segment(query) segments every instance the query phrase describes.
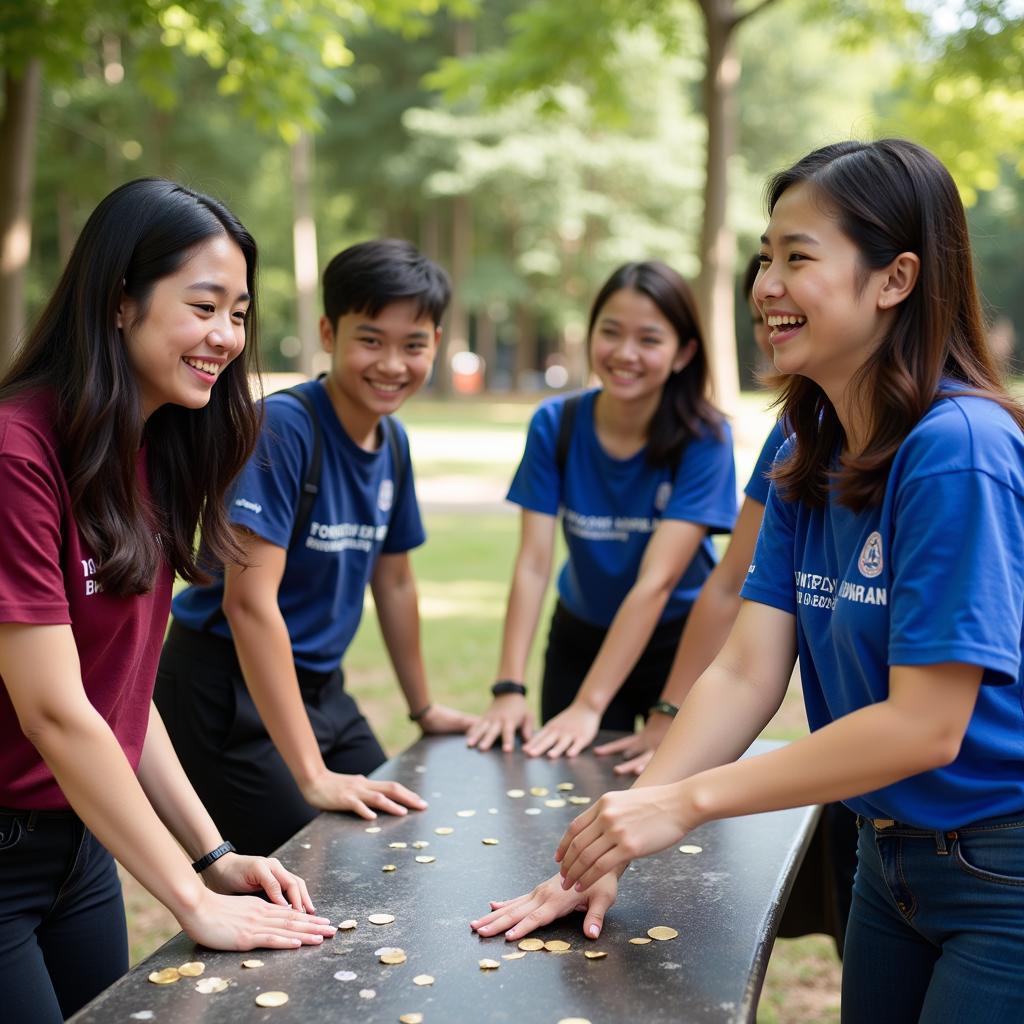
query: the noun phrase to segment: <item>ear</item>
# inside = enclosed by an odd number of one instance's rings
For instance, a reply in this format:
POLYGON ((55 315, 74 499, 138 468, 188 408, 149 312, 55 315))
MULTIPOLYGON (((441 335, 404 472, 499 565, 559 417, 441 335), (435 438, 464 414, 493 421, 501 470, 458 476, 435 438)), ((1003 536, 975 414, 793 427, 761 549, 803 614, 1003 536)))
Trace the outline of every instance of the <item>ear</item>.
POLYGON ((672 371, 675 373, 679 372, 686 367, 693 358, 697 350, 697 343, 696 339, 692 338, 684 344, 680 345, 672 364, 672 371))
POLYGON ((335 330, 329 319, 325 316, 321 316, 319 322, 319 333, 321 346, 324 351, 328 353, 333 353, 335 340, 335 330))
POLYGON ((910 295, 918 279, 920 268, 920 259, 915 253, 905 252, 897 256, 883 273, 880 289, 878 293, 877 302, 880 309, 890 309, 901 303, 910 295))

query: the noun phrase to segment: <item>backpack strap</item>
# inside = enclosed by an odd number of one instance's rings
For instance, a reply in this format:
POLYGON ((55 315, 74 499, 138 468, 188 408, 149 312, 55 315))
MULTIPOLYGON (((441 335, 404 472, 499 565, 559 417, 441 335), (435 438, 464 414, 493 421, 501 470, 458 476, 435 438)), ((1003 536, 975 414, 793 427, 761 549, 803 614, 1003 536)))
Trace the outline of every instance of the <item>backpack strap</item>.
POLYGON ((555 459, 560 479, 564 479, 576 417, 582 397, 581 393, 570 396, 563 404, 556 443, 555 459))
POLYGON ((382 418, 382 427, 392 458, 394 492, 393 507, 397 504, 398 497, 406 476, 406 469, 408 460, 403 452, 398 428, 393 417, 389 415, 382 418))

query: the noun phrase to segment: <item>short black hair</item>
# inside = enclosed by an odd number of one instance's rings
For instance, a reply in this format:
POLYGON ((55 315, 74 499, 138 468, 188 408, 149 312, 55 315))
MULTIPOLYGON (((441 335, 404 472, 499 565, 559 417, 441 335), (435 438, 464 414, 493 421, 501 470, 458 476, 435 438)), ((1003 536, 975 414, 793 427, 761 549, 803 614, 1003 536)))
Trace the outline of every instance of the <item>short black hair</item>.
POLYGON ((425 256, 410 242, 397 239, 377 239, 350 246, 333 257, 323 272, 323 293, 325 314, 332 325, 336 325, 340 317, 352 312, 363 313, 375 318, 387 305, 397 301, 412 299, 417 301, 417 316, 431 316, 435 325, 439 325, 450 299, 451 284, 447 273, 436 263, 425 256))

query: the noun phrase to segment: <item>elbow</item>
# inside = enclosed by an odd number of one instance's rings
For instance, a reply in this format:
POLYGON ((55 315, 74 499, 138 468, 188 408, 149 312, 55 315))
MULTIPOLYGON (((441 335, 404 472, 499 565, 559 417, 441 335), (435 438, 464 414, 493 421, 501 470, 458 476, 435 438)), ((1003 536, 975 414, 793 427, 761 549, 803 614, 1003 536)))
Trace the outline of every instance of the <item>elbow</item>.
POLYGON ((47 751, 57 749, 66 743, 72 734, 88 727, 88 714, 85 709, 80 709, 72 705, 64 706, 49 704, 40 704, 30 709, 18 711, 19 728, 27 740, 45 757, 47 751))

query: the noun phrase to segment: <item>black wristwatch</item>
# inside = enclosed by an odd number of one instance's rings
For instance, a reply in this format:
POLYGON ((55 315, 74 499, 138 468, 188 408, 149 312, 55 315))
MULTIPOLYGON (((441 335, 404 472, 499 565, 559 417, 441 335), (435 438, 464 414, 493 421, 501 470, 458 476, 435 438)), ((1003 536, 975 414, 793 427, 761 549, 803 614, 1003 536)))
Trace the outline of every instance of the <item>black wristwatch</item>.
POLYGON ((192 863, 193 869, 199 874, 226 854, 236 852, 234 845, 226 841, 217 847, 192 863))
POLYGON ((492 695, 496 697, 508 694, 516 694, 521 696, 525 696, 527 691, 526 687, 522 683, 511 680, 497 680, 491 688, 492 695))
POLYGON ((664 714, 670 717, 675 717, 679 710, 679 707, 667 701, 659 700, 648 709, 648 715, 656 713, 664 714))

